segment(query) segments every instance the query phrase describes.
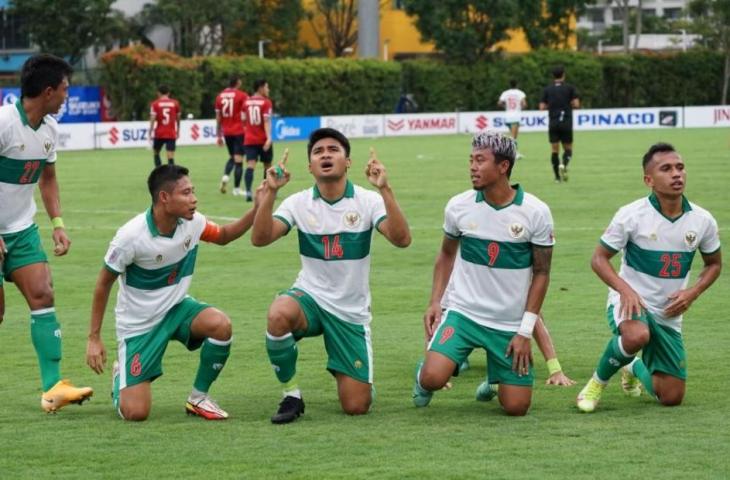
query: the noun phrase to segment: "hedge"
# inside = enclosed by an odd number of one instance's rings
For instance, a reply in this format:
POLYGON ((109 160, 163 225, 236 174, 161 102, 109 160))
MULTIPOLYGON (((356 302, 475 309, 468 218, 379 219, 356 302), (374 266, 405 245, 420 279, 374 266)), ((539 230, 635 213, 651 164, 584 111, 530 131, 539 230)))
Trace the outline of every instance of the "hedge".
POLYGON ((227 86, 229 78, 234 73, 242 77, 244 89, 250 92, 252 83, 261 77, 268 80, 276 114, 292 116, 392 113, 401 93, 412 93, 422 112, 495 110, 500 92, 507 88, 510 78, 518 79, 519 87, 526 92, 529 108, 536 108, 544 86, 551 82, 551 71, 555 65, 565 65, 568 82, 576 85, 584 108, 599 108, 720 104, 724 56, 718 52, 696 49, 683 53, 655 55, 638 54, 598 56, 590 53, 542 50, 464 66, 445 64, 436 60, 411 60, 400 62, 385 62, 377 60, 325 59, 292 59, 274 60, 243 56, 224 56, 184 59, 168 52, 151 50, 138 46, 112 52, 102 57, 102 83, 109 95, 119 118, 125 120, 147 118, 148 103, 154 98, 157 85, 164 83, 171 85, 174 97, 180 100, 184 113, 210 118, 214 116, 213 104, 216 95, 227 86))

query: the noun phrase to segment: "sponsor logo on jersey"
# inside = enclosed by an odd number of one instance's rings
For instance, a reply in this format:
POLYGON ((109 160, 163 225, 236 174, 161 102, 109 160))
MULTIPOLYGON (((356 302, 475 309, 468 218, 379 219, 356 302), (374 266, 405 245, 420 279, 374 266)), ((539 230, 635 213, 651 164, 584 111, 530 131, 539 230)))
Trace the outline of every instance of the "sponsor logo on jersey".
POLYGON ((344 214, 343 220, 346 226, 350 228, 354 228, 360 225, 361 221, 361 215, 357 212, 348 212, 344 214))
POLYGON ((512 238, 517 239, 521 238, 524 234, 525 229, 524 226, 518 223, 512 223, 509 227, 509 233, 512 238))
POLYGON ((689 231, 685 233, 684 240, 686 245, 690 248, 695 248, 697 243, 697 233, 693 231, 689 231))

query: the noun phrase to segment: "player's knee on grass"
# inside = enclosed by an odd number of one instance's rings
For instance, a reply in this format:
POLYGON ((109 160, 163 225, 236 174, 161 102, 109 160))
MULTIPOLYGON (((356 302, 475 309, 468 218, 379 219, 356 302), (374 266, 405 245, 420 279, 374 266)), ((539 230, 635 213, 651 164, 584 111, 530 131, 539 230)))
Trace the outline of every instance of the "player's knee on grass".
POLYGON ((671 377, 659 374, 655 374, 653 380, 653 384, 658 401, 665 406, 677 406, 682 403, 685 392, 685 384, 681 380, 671 377))
POLYGON ((341 398, 341 402, 342 408, 345 413, 349 415, 363 415, 368 413, 370 408, 371 403, 371 399, 370 395, 366 395, 368 396, 341 398))
POLYGON ((501 405, 506 414, 512 416, 522 416, 526 415, 531 405, 531 396, 532 392, 530 388, 526 387, 521 387, 509 385, 500 385, 499 393, 498 397, 501 405))
POLYGON ((120 412, 124 420, 133 421, 143 421, 147 419, 150 412, 150 406, 140 402, 126 402, 122 399, 120 406, 120 412))

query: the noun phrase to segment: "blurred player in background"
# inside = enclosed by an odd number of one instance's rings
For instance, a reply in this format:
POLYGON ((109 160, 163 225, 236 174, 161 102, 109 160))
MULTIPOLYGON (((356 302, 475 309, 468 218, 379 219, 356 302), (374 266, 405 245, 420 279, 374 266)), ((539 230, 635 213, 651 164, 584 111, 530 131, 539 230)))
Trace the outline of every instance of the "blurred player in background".
POLYGON ((220 188, 221 193, 226 193, 228 183, 230 179, 230 174, 235 168, 233 196, 245 195, 240 187, 243 174, 244 140, 244 114, 245 102, 249 95, 240 89, 242 83, 238 74, 231 77, 227 88, 220 92, 215 101, 215 107, 217 126, 217 145, 222 146, 225 141, 229 156, 224 169, 224 174, 221 179, 220 188))
POLYGON ((160 85, 158 88, 158 98, 151 103, 150 114, 150 124, 149 129, 154 155, 154 162, 155 166, 161 166, 160 152, 164 144, 165 145, 168 164, 174 164, 174 155, 176 148, 176 141, 179 136, 181 111, 179 103, 177 100, 170 98, 170 88, 166 85, 160 85))
POLYGON ((245 173, 246 200, 251 202, 252 196, 251 187, 253 183, 254 171, 257 161, 261 161, 263 165, 263 175, 266 179, 266 172, 271 166, 273 155, 271 119, 273 115, 272 103, 269 97, 269 84, 264 78, 254 81, 253 88, 253 94, 245 102, 245 135, 244 142, 247 165, 245 173))
POLYGON ((556 183, 568 181, 568 165, 572 158, 573 132, 572 110, 580 107, 580 101, 575 87, 565 82, 565 69, 561 66, 555 68, 552 73, 553 77, 553 84, 544 88, 542 97, 539 106, 540 110, 548 110, 549 124, 548 134, 551 147, 551 161, 556 183), (559 153, 561 142, 563 147, 563 155, 561 160, 559 153))
MULTIPOLYGON (((53 55, 39 54, 28 59, 21 69, 21 98, 14 104, 0 106, 0 322, 3 316, 4 300, 3 278, 16 284, 30 308, 30 336, 39 361, 42 389, 41 408, 47 412, 54 412, 70 403, 81 403, 94 394, 90 387, 76 388, 69 381, 61 379, 60 364, 62 353, 61 329, 56 315, 51 274, 34 219, 37 208, 33 196, 37 183, 44 206, 53 226, 54 255, 63 256, 68 252, 71 243, 66 233, 61 214, 60 198, 55 166, 57 158, 58 124, 51 115, 57 113, 65 100, 72 70, 67 62, 53 55)), ((7 364, 5 368, 15 368, 7 364)))
MULTIPOLYGON (((517 146, 517 136, 518 138, 522 109, 527 108, 526 94, 521 90, 517 88, 517 81, 513 79, 509 81, 511 88, 501 93, 497 104, 505 109, 505 123, 510 130, 511 135, 517 146)), ((516 159, 523 157, 518 151, 516 159)))

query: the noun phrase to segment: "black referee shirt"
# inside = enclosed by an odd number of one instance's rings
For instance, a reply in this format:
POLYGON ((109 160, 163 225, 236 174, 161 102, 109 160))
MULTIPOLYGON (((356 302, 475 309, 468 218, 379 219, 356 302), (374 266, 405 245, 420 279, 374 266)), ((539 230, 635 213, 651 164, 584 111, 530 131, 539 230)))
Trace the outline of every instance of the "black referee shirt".
POLYGON ((572 123, 572 108, 571 101, 578 97, 576 89, 571 85, 563 83, 555 83, 544 88, 541 102, 547 104, 548 108, 550 123, 563 123, 567 122, 572 123))

